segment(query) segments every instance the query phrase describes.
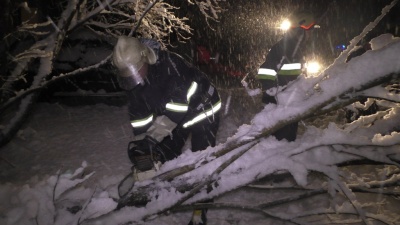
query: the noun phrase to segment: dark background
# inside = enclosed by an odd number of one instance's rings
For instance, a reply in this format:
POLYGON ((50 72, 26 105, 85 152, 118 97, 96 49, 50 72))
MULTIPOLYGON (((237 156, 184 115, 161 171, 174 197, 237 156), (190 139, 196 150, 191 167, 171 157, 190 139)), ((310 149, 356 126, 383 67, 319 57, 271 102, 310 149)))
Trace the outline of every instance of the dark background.
MULTIPOLYGON (((175 12, 180 17, 184 16, 189 18, 188 22, 193 29, 190 41, 183 43, 179 42, 173 33, 168 39, 171 43, 169 50, 176 52, 199 67, 220 87, 238 87, 243 76, 247 74, 255 74, 270 47, 281 38, 283 33, 277 29, 278 22, 298 9, 306 9, 314 14, 320 27, 313 32, 313 51, 329 65, 339 53, 335 46, 341 44, 348 45, 350 40, 362 32, 364 27, 374 20, 381 12, 382 8, 391 2, 390 0, 338 0, 334 1, 308 0, 229 0, 219 3, 223 11, 219 16, 218 21, 205 20, 194 5, 187 5, 186 1, 176 0, 168 0, 168 2, 180 8, 175 12), (195 48, 200 45, 206 47, 213 56, 219 54, 218 65, 223 66, 225 70, 216 70, 206 65, 198 65, 195 58, 195 48), (240 75, 235 76, 233 72, 240 75)), ((107 65, 94 71, 73 78, 69 78, 56 83, 44 91, 41 99, 48 101, 54 97, 54 93, 71 92, 81 89, 95 92, 102 89, 108 92, 120 92, 112 75, 111 65, 107 65)), ((0 36, 3 40, 0 46, 0 50, 6 54, 0 55, 1 75, 5 80, 11 66, 7 64, 6 57, 11 54, 18 46, 18 42, 10 43, 6 41, 6 35, 17 29, 26 17, 26 13, 20 5, 23 1, 2 0, 0 4, 0 36)), ((29 7, 38 8, 37 22, 44 21, 49 17, 56 21, 67 1, 49 0, 28 0, 29 7)), ((365 37, 362 42, 367 42, 372 38, 387 31, 399 37, 400 15, 400 8, 399 3, 383 19, 376 28, 365 37)), ((79 41, 67 40, 64 47, 73 46, 79 44, 83 45, 88 49, 99 47, 108 48, 111 52, 113 45, 101 40, 79 41)), ((66 72, 59 68, 54 68, 55 73, 66 72)), ((71 67, 79 67, 78 63, 71 62, 71 67)), ((248 76, 251 81, 252 76, 248 76)))

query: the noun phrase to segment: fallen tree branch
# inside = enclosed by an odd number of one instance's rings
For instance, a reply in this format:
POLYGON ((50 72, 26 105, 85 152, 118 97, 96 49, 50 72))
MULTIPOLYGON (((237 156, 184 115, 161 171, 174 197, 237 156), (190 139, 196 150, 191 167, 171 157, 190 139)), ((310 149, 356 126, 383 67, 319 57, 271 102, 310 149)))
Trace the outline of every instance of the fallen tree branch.
MULTIPOLYGON (((157 190, 157 182, 164 181, 168 181, 170 184, 170 189, 175 189, 181 193, 188 192, 190 193, 178 202, 180 203, 175 205, 181 204, 190 197, 191 197, 196 193, 203 187, 216 181, 215 175, 222 171, 216 170, 205 182, 194 183, 190 184, 186 183, 185 179, 178 179, 178 177, 182 175, 192 171, 198 168, 196 165, 198 163, 192 163, 194 164, 187 165, 159 175, 153 178, 153 183, 134 189, 125 197, 119 200, 117 209, 127 206, 140 205, 146 205, 151 199, 150 194, 157 190), (210 179, 214 176, 213 180, 210 179)), ((351 165, 351 161, 359 164, 359 162, 372 163, 386 164, 389 162, 383 161, 377 161, 367 158, 362 158, 359 154, 358 157, 348 161, 342 164, 351 165)), ((237 158, 242 155, 246 152, 250 150, 257 142, 252 142, 250 147, 247 147, 239 154, 235 156, 237 158)), ((224 168, 231 163, 237 159, 231 157, 231 160, 225 162, 227 163, 221 165, 220 169, 224 168)), ((200 165, 206 165, 209 161, 203 161, 200 165)), ((162 187, 165 189, 168 189, 167 185, 162 187)), ((317 148, 322 146, 315 146, 312 148, 317 148)), ((297 151, 293 156, 298 154, 297 151)), ((312 149, 311 147, 306 149, 312 149)))
MULTIPOLYGON (((183 193, 189 191, 189 193, 185 195, 174 204, 179 205, 181 204, 198 192, 205 186, 209 185, 216 181, 217 175, 223 171, 224 169, 250 149, 258 143, 256 141, 255 143, 251 143, 245 146, 245 149, 241 151, 227 160, 218 167, 209 177, 204 181, 192 184, 188 184, 183 180, 178 180, 177 185, 172 181, 177 177, 191 171, 196 168, 195 164, 183 167, 182 169, 175 170, 156 176, 151 180, 158 181, 167 181, 173 184, 171 187, 183 193)), ((141 187, 137 190, 133 190, 125 197, 119 200, 116 210, 126 206, 139 205, 145 205, 150 200, 150 196, 142 192, 147 189, 157 190, 156 182, 151 184, 143 187, 141 187)), ((206 160, 203 164, 207 164, 206 160)))

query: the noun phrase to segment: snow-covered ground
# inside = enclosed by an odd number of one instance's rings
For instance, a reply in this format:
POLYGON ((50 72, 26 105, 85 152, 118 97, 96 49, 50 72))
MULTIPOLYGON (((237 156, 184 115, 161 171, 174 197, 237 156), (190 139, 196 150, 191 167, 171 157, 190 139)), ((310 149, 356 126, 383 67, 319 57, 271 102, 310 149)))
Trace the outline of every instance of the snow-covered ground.
POLYGON ((125 151, 131 130, 127 123, 128 119, 125 107, 111 107, 104 105, 92 105, 77 107, 71 107, 60 104, 54 104, 44 103, 38 105, 32 113, 30 120, 12 141, 2 149, 1 154, 3 160, 1 164, 1 178, 2 183, 9 182, 17 183, 24 182, 35 176, 41 179, 46 175, 56 174, 58 170, 66 171, 77 169, 85 160, 88 164, 88 169, 96 171, 97 175, 95 177, 101 178, 102 175, 113 175, 126 172, 130 164, 129 159, 126 158, 125 151), (4 160, 8 160, 7 164, 4 160))

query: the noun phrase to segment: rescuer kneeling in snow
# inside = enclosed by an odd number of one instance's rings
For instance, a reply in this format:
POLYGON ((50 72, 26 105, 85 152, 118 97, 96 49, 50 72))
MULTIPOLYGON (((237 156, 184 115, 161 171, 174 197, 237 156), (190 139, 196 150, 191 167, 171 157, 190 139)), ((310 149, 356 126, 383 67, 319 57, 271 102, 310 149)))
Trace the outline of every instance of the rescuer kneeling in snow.
MULTIPOLYGON (((180 155, 183 147, 191 133, 191 151, 203 150, 210 146, 216 146, 216 135, 219 125, 219 111, 221 107, 221 102, 218 92, 203 73, 188 63, 180 56, 171 52, 161 50, 160 44, 152 40, 141 40, 132 37, 120 36, 113 52, 113 64, 118 70, 118 82, 121 88, 127 91, 129 104, 129 114, 134 136, 134 141, 130 142, 128 148, 128 155, 133 164, 133 169, 140 173, 144 173, 155 170, 158 164, 175 158, 180 155)), ((195 210, 194 215, 189 224, 206 224, 206 210, 195 210)))

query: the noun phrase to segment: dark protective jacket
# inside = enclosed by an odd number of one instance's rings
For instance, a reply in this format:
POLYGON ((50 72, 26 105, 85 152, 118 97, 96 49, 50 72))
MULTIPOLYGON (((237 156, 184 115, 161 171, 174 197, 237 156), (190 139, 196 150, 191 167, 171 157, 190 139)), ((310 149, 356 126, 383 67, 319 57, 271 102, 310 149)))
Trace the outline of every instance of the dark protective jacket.
POLYGON ((139 85, 132 90, 128 92, 129 110, 130 119, 135 136, 146 132, 154 122, 154 119, 160 116, 165 116, 182 128, 189 128, 193 125, 211 117, 220 110, 221 106, 220 98, 216 88, 214 87, 203 73, 188 63, 179 55, 165 51, 156 51, 158 59, 155 65, 149 65, 145 85, 139 85))
POLYGON ((302 72, 303 67, 304 63, 304 55, 303 44, 305 43, 304 38, 304 30, 300 28, 295 28, 285 34, 285 36, 272 47, 266 57, 265 62, 261 65, 256 78, 260 80, 263 90, 265 91, 273 87, 287 85, 291 81, 296 79, 302 72))

